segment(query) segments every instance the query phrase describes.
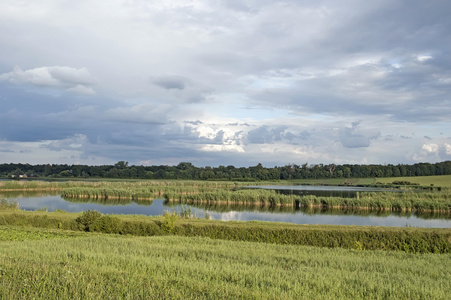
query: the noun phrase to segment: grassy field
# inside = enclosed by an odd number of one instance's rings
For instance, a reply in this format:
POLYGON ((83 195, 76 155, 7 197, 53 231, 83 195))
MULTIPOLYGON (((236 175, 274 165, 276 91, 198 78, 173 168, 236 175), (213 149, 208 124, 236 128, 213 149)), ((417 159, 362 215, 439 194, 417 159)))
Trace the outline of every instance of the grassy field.
MULTIPOLYGON (((1 200, 0 206, 0 299, 268 299, 448 299, 451 288, 451 229, 401 228, 345 226, 302 225, 262 222, 224 222, 166 216, 154 217, 131 215, 110 216, 93 213, 41 212, 19 211, 16 204, 1 200)), ((117 182, 16 183, 0 184, 0 190, 37 191, 59 191, 66 189, 76 192, 86 188, 97 188, 96 197, 99 201, 108 200, 101 192, 115 187, 117 195, 129 198, 140 198, 133 191, 158 195, 169 193, 189 196, 198 193, 235 188, 235 183, 165 181, 117 182)), ((426 179, 434 179, 434 186, 447 186, 447 176, 440 176, 440 180, 428 177, 416 183, 426 186, 432 185, 426 179)), ((411 179, 388 178, 389 182, 400 180, 415 182, 411 179)), ((308 181, 312 184, 334 184, 330 182, 308 181)), ((365 179, 368 184, 373 184, 375 179, 365 179)), ((279 182, 284 185, 301 182, 279 182)), ((365 184, 363 180, 352 184, 365 184)))
POLYGON ((201 299, 385 299, 448 299, 451 288, 451 254, 410 254, 399 252, 365 251, 286 245, 273 245, 260 243, 214 240, 207 238, 192 238, 175 236, 137 237, 83 233, 77 236, 71 232, 38 230, 9 227, 0 227, 0 292, 2 299, 201 299), (7 237, 1 233, 8 231, 7 237))
POLYGON ((417 184, 421 186, 436 186, 440 187, 451 188, 451 175, 444 175, 440 176, 425 176, 407 177, 385 178, 378 178, 377 181, 383 183, 391 183, 394 181, 406 181, 417 184))

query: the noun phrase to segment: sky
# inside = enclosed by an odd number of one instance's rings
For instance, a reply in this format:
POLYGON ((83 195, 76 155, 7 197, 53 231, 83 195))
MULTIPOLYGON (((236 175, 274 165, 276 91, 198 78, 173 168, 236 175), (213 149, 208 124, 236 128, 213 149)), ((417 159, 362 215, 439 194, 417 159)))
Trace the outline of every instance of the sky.
POLYGON ((0 0, 0 163, 61 164, 104 165, 126 160, 131 165, 176 165, 181 162, 190 162, 197 166, 253 166, 259 164, 270 167, 292 164, 410 164, 451 160, 451 1, 381 0, 376 1, 294 0, 277 1, 261 0, 76 0, 0 0))

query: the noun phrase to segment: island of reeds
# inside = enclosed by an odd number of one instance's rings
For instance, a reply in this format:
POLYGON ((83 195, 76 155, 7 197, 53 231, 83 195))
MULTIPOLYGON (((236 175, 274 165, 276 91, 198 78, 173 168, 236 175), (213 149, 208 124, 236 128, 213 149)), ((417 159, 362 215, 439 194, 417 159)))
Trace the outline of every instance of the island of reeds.
MULTIPOLYGON (((29 191, 58 191, 62 197, 68 198, 113 200, 115 199, 143 201, 163 197, 166 201, 189 204, 199 204, 203 203, 219 205, 223 204, 227 205, 278 206, 311 207, 399 211, 434 211, 451 212, 451 189, 447 188, 424 189, 419 192, 416 186, 409 188, 403 186, 403 191, 371 192, 361 192, 352 198, 330 197, 322 197, 310 195, 284 195, 272 190, 258 189, 242 189, 247 183, 224 181, 215 182, 203 181, 149 181, 127 182, 107 182, 103 181, 97 182, 74 181, 62 182, 11 181, 0 183, 0 191, 18 191, 22 190, 29 191)), ((256 182, 252 184, 265 184, 256 182)))

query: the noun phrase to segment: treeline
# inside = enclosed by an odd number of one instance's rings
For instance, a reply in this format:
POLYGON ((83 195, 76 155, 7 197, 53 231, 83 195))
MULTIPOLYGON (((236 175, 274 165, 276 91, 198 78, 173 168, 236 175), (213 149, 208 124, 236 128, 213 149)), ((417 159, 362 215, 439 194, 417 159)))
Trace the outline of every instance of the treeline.
POLYGON ((113 165, 91 166, 86 165, 48 164, 35 165, 27 164, 0 164, 0 176, 12 178, 35 177, 66 178, 121 178, 162 179, 214 180, 223 180, 244 181, 267 180, 312 179, 339 178, 369 178, 444 175, 451 175, 451 160, 437 163, 419 163, 411 165, 400 164, 396 165, 355 165, 316 164, 310 165, 306 163, 301 165, 291 164, 279 167, 267 168, 260 164, 249 167, 222 166, 216 167, 197 167, 188 162, 183 162, 175 166, 162 165, 158 166, 129 166, 128 162, 121 161, 113 165))

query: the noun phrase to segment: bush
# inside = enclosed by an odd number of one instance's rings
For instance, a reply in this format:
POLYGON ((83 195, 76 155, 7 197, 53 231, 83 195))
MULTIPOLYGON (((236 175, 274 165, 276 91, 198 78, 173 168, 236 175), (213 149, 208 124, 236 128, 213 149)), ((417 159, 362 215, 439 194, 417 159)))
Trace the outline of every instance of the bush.
POLYGON ((93 223, 88 226, 88 231, 95 231, 105 233, 114 233, 116 234, 121 232, 122 226, 122 221, 117 217, 105 215, 99 218, 95 219, 93 223))
POLYGON ((166 211, 163 216, 164 219, 163 220, 162 225, 161 225, 164 230, 169 233, 173 233, 175 229, 175 224, 178 218, 175 212, 170 213, 167 211, 166 211))
POLYGON ((137 221, 126 221, 122 223, 121 235, 122 234, 127 234, 141 236, 146 236, 161 235, 162 233, 160 226, 153 222, 148 223, 137 221))
POLYGON ((88 210, 84 212, 83 213, 81 216, 77 217, 75 221, 79 224, 79 226, 80 230, 89 231, 91 231, 89 229, 90 225, 94 224, 94 222, 98 219, 102 217, 102 215, 100 212, 91 210, 88 210))

